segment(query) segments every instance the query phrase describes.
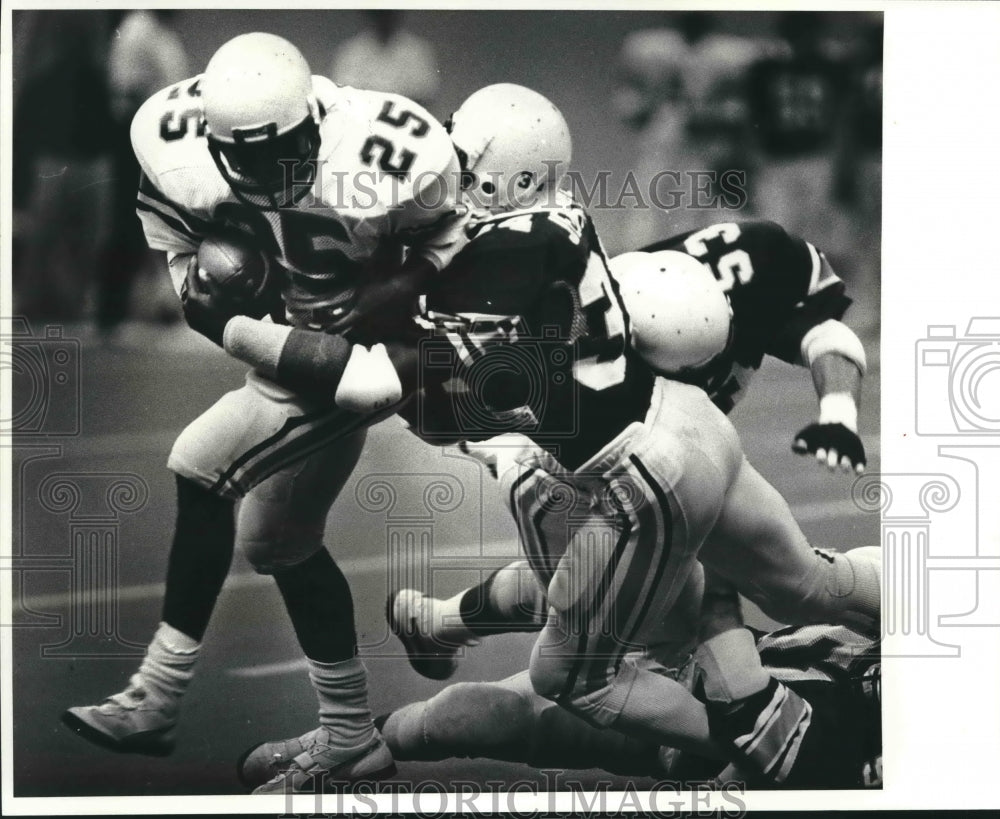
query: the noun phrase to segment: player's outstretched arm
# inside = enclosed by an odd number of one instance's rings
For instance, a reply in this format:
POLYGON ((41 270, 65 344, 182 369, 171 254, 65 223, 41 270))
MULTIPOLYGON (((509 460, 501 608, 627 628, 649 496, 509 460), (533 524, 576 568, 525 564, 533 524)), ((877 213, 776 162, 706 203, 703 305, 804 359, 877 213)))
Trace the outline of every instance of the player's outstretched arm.
POLYGON ((803 361, 810 368, 819 400, 819 420, 799 431, 793 443, 793 450, 800 454, 814 454, 818 462, 827 465, 831 470, 840 468, 848 472, 863 473, 867 461, 865 450, 857 431, 857 419, 862 380, 866 367, 864 348, 857 336, 841 321, 829 320, 811 329, 803 339, 801 347, 803 361))

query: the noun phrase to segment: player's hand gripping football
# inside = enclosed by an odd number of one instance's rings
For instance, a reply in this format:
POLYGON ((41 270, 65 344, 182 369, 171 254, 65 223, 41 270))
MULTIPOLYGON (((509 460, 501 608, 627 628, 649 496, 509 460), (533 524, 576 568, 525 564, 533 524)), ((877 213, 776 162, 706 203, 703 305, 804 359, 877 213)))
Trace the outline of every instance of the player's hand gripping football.
POLYGON ((185 319, 189 326, 219 346, 223 346, 223 335, 227 322, 236 315, 246 315, 259 319, 282 305, 279 289, 272 284, 269 264, 262 254, 234 241, 217 238, 208 238, 202 242, 197 253, 191 257, 180 295, 185 319))
POLYGON ((813 454, 819 463, 828 466, 830 470, 841 469, 846 472, 863 473, 867 462, 864 446, 856 431, 843 423, 827 423, 817 422, 807 426, 796 435, 792 448, 798 454, 813 454))

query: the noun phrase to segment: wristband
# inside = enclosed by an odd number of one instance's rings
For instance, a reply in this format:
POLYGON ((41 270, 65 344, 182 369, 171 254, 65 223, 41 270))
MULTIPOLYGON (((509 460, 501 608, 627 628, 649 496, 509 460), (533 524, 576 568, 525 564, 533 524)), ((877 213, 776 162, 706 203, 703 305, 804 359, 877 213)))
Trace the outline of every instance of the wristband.
POLYGON ((819 424, 842 424, 853 432, 857 433, 858 408, 852 395, 847 392, 836 392, 823 395, 819 401, 819 424))

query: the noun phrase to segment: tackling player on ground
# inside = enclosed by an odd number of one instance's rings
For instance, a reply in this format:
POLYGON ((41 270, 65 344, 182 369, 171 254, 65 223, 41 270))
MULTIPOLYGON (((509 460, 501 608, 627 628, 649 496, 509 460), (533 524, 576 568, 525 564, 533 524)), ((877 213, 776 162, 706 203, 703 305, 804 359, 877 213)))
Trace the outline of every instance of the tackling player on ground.
MULTIPOLYGON (((602 768, 616 774, 667 779, 681 783, 711 779, 773 785, 774 777, 754 777, 752 765, 724 767, 724 762, 693 757, 613 731, 599 730, 533 692, 527 670, 497 682, 464 682, 450 685, 430 699, 403 706, 375 720, 397 760, 437 761, 451 757, 484 757, 525 763, 537 768, 578 769, 602 768)), ((784 685, 809 705, 811 754, 796 753, 796 764, 782 782, 783 787, 855 788, 877 786, 881 747, 878 648, 872 641, 843 627, 819 625, 789 628, 755 636, 763 670, 772 680, 775 693, 784 685)), ((635 662, 679 681, 705 702, 704 686, 699 686, 693 626, 697 624, 699 589, 692 588, 678 603, 663 630, 673 639, 649 647, 645 655, 629 655, 626 662, 635 662)), ((738 601, 720 601, 714 596, 706 607, 715 627, 740 627, 738 601)))

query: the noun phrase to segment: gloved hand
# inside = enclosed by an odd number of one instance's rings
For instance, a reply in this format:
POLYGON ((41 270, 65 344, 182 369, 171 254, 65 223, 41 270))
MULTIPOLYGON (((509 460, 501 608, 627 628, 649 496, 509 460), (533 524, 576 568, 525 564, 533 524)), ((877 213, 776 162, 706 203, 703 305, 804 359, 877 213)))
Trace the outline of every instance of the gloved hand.
POLYGON ((797 434, 792 447, 794 452, 801 454, 814 454, 818 462, 826 465, 832 470, 840 468, 847 472, 863 473, 867 462, 866 455, 862 441, 856 432, 842 423, 813 423, 803 429, 797 434))
POLYGON ((820 415, 818 421, 802 429, 796 436, 792 445, 793 451, 799 454, 814 454, 819 464, 825 464, 831 470, 841 469, 847 472, 863 473, 867 462, 864 446, 857 432, 857 406, 854 398, 848 392, 825 394, 820 400, 820 415))
POLYGON ((180 296, 184 316, 188 325, 220 347, 223 347, 223 333, 228 322, 233 316, 241 314, 238 307, 212 295, 199 275, 197 255, 193 255, 189 263, 186 277, 181 287, 180 296))

